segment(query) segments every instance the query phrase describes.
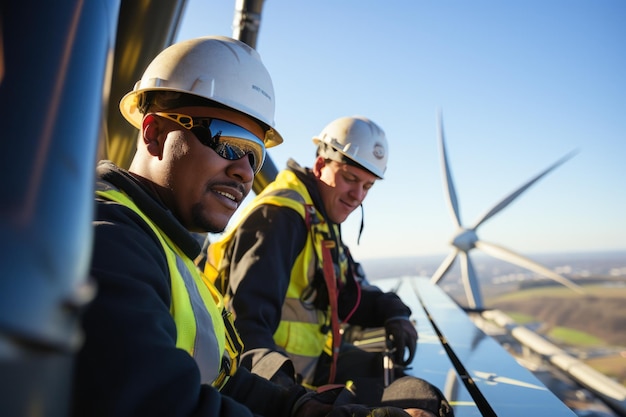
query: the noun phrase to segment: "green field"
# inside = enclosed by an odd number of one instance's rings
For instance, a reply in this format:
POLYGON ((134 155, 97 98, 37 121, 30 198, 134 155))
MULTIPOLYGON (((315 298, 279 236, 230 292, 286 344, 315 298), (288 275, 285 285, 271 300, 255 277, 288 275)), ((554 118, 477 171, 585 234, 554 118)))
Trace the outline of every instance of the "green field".
POLYGON ((556 326, 550 330, 547 335, 551 339, 563 344, 584 347, 600 346, 606 344, 603 340, 585 332, 565 327, 556 326))
POLYGON ((573 347, 582 350, 603 347, 624 347, 621 354, 586 360, 585 363, 602 373, 616 379, 626 386, 626 287, 585 286, 586 295, 580 295, 564 287, 550 286, 521 290, 487 300, 486 305, 503 311, 519 324, 542 323, 539 332, 556 344, 564 348, 573 347))

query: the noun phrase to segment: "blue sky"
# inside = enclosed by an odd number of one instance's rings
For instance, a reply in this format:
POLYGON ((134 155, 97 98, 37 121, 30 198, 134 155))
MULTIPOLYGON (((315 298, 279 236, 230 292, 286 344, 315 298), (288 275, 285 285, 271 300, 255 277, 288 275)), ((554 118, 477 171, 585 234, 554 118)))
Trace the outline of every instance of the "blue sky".
MULTIPOLYGON (((455 229, 445 201, 437 136, 437 113, 443 113, 448 153, 463 224, 467 226, 513 190, 574 149, 579 153, 541 180, 508 207, 479 227, 477 236, 523 254, 626 249, 626 2, 619 0, 432 1, 421 0, 370 1, 354 0, 265 0, 257 48, 273 79, 276 98, 276 127, 286 140, 268 153, 280 170, 290 157, 307 167, 313 163, 314 147, 310 139, 337 117, 359 114, 371 118, 385 130, 391 148, 386 178, 376 183, 364 203, 365 227, 359 246, 356 242, 362 216, 356 210, 343 225, 343 237, 357 259, 447 254, 455 229)), ((178 40, 213 34, 231 36, 235 1, 188 0, 178 40)))

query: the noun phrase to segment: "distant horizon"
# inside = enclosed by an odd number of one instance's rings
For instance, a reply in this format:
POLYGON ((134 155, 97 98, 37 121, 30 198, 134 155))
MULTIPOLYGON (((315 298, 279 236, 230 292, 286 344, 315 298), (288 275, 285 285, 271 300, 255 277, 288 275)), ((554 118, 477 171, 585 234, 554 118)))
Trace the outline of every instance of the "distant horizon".
MULTIPOLYGON (((608 250, 604 251, 577 251, 529 254, 523 253, 524 256, 541 264, 551 269, 570 269, 567 275, 579 273, 585 271, 600 274, 610 274, 612 270, 618 270, 620 276, 626 277, 626 250, 608 250)), ((372 281, 383 278, 394 278, 402 276, 420 276, 431 277, 448 254, 439 255, 421 255, 371 259, 355 260, 361 263, 368 279, 372 281)), ((534 274, 524 268, 482 253, 472 253, 470 256, 481 281, 497 275, 504 275, 515 273, 534 274)), ((458 259, 449 271, 447 279, 454 276, 458 278, 461 274, 458 259)))
MULTIPOLYGON (((573 250, 546 251, 531 253, 517 252, 524 256, 531 258, 533 257, 556 256, 562 255, 567 256, 574 256, 578 254, 591 255, 613 254, 626 256, 626 248, 624 249, 603 249, 583 250, 585 249, 573 250)), ((430 258, 441 258, 442 261, 450 253, 449 251, 436 254, 425 254, 407 255, 378 257, 368 257, 361 259, 354 259, 358 262, 365 261, 387 261, 397 259, 430 258)), ((471 257, 486 258, 497 260, 497 258, 495 258, 478 250, 473 250, 469 253, 471 257)))

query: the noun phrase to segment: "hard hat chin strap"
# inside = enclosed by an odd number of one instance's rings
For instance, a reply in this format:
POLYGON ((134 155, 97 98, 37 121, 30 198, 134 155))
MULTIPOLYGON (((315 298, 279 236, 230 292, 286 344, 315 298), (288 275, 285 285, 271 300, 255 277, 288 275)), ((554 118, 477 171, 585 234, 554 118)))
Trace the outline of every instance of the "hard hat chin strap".
POLYGON ((361 221, 358 238, 357 239, 357 244, 361 243, 360 242, 360 240, 364 226, 364 209, 362 204, 360 204, 361 212, 361 221))

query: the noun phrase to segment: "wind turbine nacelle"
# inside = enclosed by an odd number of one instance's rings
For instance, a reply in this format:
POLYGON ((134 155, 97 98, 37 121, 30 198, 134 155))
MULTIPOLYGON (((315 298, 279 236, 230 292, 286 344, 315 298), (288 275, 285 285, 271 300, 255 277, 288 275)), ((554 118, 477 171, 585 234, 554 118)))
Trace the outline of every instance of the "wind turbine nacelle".
POLYGON ((473 230, 462 228, 460 228, 455 237, 452 239, 451 244, 459 250, 465 252, 467 252, 475 247, 475 243, 478 239, 476 232, 473 230))

